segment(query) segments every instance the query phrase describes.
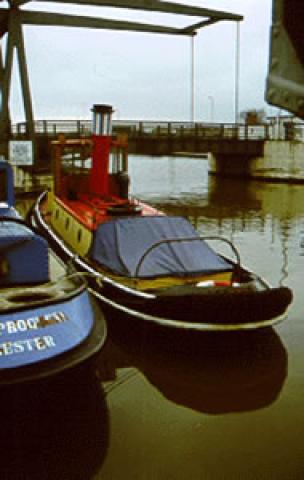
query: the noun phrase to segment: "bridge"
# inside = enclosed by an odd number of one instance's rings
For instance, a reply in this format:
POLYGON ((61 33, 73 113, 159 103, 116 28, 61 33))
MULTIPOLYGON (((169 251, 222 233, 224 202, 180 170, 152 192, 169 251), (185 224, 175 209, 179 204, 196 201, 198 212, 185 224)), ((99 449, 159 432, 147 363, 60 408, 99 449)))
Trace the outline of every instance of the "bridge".
MULTIPOLYGON (((221 123, 146 121, 131 121, 115 120, 113 124, 113 133, 117 135, 127 135, 130 153, 153 155, 169 155, 185 153, 194 154, 203 154, 210 153, 233 157, 243 157, 248 158, 263 155, 263 146, 265 141, 278 138, 278 129, 276 125, 267 124, 249 125, 245 124, 221 123)), ((57 138, 59 134, 63 134, 68 138, 87 137, 91 135, 91 122, 87 120, 41 120, 34 123, 37 148, 37 160, 36 164, 37 168, 50 167, 50 142, 57 138)), ((12 125, 11 140, 24 140, 28 139, 27 122, 12 125)), ((296 133, 299 135, 299 126, 296 133)))
MULTIPOLYGON (((233 177, 254 178, 265 180, 304 183, 304 123, 297 123, 289 117, 281 119, 277 119, 271 123, 267 123, 251 125, 247 124, 223 123, 132 121, 117 120, 113 122, 113 133, 117 135, 123 135, 128 137, 129 153, 159 156, 163 155, 208 157, 209 165, 209 173, 233 177)), ((29 185, 24 190, 31 190, 33 185, 38 183, 38 190, 41 184, 41 174, 50 172, 51 158, 50 142, 62 134, 67 138, 86 138, 91 136, 91 122, 87 120, 41 120, 35 122, 36 164, 18 168, 19 183, 29 185)), ((26 122, 12 125, 10 138, 20 144, 24 141, 28 142, 28 126, 26 122)))

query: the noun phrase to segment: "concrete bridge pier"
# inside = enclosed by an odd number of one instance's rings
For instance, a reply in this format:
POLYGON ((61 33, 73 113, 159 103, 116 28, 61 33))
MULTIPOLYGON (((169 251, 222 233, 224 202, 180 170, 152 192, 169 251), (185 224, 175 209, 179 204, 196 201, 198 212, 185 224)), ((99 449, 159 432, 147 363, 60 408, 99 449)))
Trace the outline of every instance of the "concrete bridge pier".
POLYGON ((215 175, 226 177, 243 178, 251 178, 251 163, 254 159, 250 156, 237 156, 233 155, 209 153, 208 155, 209 167, 209 173, 215 175))
POLYGON ((272 181, 283 182, 304 183, 304 142, 297 140, 268 140, 263 143, 263 151, 258 155, 237 155, 214 153, 209 153, 209 173, 211 174, 229 177, 265 180, 272 181))

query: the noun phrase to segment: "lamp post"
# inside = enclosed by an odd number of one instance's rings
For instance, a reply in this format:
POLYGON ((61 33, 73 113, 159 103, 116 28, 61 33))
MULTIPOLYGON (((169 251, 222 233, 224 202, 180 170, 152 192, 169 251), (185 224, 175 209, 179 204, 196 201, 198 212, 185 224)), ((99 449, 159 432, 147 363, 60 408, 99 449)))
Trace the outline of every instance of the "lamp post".
POLYGON ((210 101, 210 120, 212 124, 214 120, 214 97, 212 96, 208 96, 208 100, 210 101))
POLYGON ((191 79, 190 84, 190 112, 191 122, 195 122, 195 41, 195 37, 193 34, 191 37, 191 60, 190 75, 191 79))
POLYGON ((236 23, 236 38, 235 59, 235 105, 234 109, 235 123, 236 125, 239 121, 239 101, 240 91, 239 93, 240 87, 240 23, 238 20, 236 23))

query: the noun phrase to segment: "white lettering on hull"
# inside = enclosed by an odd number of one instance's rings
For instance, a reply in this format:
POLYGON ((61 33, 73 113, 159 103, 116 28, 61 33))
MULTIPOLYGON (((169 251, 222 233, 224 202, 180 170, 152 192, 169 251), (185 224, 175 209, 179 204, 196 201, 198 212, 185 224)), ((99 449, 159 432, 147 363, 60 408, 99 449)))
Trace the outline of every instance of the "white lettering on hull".
MULTIPOLYGON (((24 332, 36 331, 44 328, 53 325, 65 322, 69 320, 68 316, 62 311, 46 314, 25 319, 9 320, 5 322, 0 322, 0 339, 3 334, 12 335, 24 332)), ((29 352, 36 353, 34 352, 42 351, 56 347, 56 343, 54 337, 51 335, 42 335, 25 339, 13 341, 5 341, 0 344, 0 356, 8 356, 28 353, 29 352)))
POLYGON ((62 323, 69 320, 66 314, 62 312, 53 312, 53 313, 30 318, 26 319, 21 319, 3 322, 0 322, 0 337, 2 333, 12 334, 31 330, 35 330, 46 327, 50 325, 55 324, 62 323))
POLYGON ((29 352, 33 352, 37 351, 45 350, 49 348, 54 348, 56 345, 54 338, 49 335, 48 336, 36 337, 28 339, 11 342, 5 342, 0 345, 0 356, 4 355, 5 356, 29 352))

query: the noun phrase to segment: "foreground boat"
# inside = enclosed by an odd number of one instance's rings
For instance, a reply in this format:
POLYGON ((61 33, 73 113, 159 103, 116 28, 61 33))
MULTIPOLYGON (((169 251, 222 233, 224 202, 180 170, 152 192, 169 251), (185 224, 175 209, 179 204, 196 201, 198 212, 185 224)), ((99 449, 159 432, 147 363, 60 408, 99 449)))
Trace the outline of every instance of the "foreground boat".
POLYGON ((67 275, 65 266, 49 251, 47 241, 32 230, 21 218, 14 207, 13 177, 10 165, 1 160, 0 165, 1 201, 0 206, 0 380, 0 385, 36 380, 62 371, 83 362, 99 351, 105 341, 106 333, 106 324, 96 302, 88 293, 85 281, 76 271, 67 275))
POLYGON ((112 109, 108 106, 94 106, 94 134, 91 140, 66 140, 62 138, 54 144, 54 190, 38 198, 31 219, 48 239, 59 254, 90 277, 92 291, 112 312, 118 310, 128 316, 170 327, 198 330, 228 330, 253 329, 270 326, 283 318, 292 299, 292 293, 288 287, 270 287, 263 279, 241 266, 239 255, 234 246, 228 242, 236 259, 231 260, 218 254, 207 245, 186 219, 179 217, 168 217, 150 206, 129 197, 128 186, 126 144, 124 140, 112 139, 110 131, 112 109))

